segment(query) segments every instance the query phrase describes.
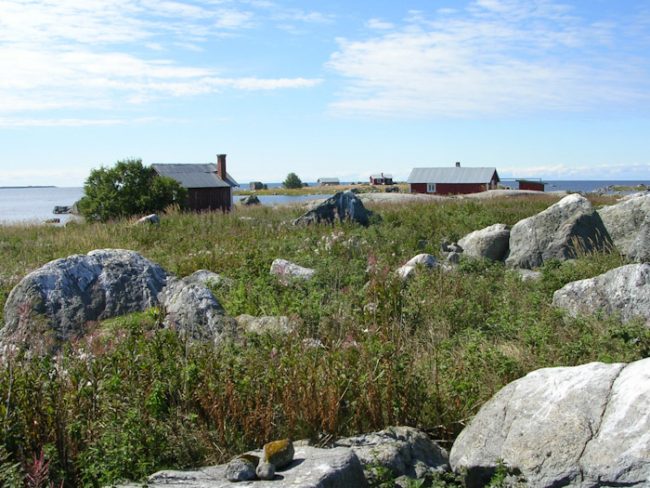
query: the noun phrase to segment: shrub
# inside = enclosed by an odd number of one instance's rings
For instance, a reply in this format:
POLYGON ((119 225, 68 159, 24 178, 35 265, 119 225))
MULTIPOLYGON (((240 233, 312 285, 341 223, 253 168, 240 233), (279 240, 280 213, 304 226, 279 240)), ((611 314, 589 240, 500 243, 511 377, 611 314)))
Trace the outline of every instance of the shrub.
POLYGON ((284 188, 291 189, 302 188, 303 184, 301 180, 295 173, 291 172, 287 176, 284 182, 283 183, 284 188))
POLYGON ((101 168, 93 170, 84 185, 84 196, 79 202, 79 209, 82 215, 90 220, 98 220, 104 222, 108 220, 159 211, 170 205, 182 205, 187 195, 187 190, 172 178, 159 176, 152 167, 143 166, 141 160, 126 160, 120 161, 112 168, 101 168))

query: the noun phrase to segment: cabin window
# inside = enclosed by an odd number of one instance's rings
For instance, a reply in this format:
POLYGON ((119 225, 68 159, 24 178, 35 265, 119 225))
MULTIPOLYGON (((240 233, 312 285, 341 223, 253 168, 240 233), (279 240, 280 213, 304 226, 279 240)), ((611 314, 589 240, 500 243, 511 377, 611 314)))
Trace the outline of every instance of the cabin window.
POLYGON ((436 184, 434 183, 427 183, 427 193, 435 193, 436 191, 436 184))

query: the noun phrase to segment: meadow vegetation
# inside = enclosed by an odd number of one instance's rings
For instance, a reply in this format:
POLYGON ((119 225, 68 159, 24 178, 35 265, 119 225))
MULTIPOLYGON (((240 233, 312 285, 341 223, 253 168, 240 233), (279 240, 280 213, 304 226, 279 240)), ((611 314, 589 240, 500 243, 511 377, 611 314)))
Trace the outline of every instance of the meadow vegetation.
POLYGON ((164 217, 160 226, 135 226, 126 221, 69 225, 64 228, 15 226, 0 228, 0 309, 19 278, 52 259, 101 248, 134 249, 180 277, 205 268, 233 279, 235 284, 213 289, 229 315, 290 315, 302 324, 294 334, 278 338, 252 335, 220 347, 185 341, 161 326, 159 309, 98 323, 92 334, 72 344, 57 358, 33 357, 24 353, 7 355, 0 371, 0 481, 6 486, 22 486, 24 475, 46 471, 41 486, 104 486, 122 479, 140 479, 162 468, 185 468, 226 461, 233 455, 282 437, 322 439, 380 429, 389 425, 404 424, 422 428, 448 447, 470 417, 503 385, 535 369, 551 366, 569 366, 594 361, 632 361, 650 355, 650 333, 639 323, 623 325, 614 317, 567 318, 550 305, 553 291, 570 281, 589 277, 626 263, 618 254, 585 254, 572 263, 548 262, 541 281, 525 283, 499 263, 463 260, 456 271, 421 273, 406 285, 394 277, 394 269, 421 251, 438 255, 442 238, 456 240, 471 231, 499 222, 510 224, 541 211, 557 199, 543 197, 371 206, 383 219, 367 228, 351 225, 295 227, 287 223, 301 213, 297 208, 243 208, 229 214, 171 214, 164 217), (281 287, 268 271, 274 258, 284 258, 318 270, 314 280, 281 287), (323 343, 315 348, 307 339, 313 338, 323 343))

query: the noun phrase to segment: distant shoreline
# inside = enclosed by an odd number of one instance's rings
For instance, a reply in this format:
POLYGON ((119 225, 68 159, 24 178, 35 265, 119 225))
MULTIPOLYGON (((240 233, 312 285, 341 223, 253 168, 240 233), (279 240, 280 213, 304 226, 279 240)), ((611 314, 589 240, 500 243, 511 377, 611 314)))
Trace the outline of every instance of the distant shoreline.
POLYGON ((56 186, 52 185, 30 185, 26 186, 0 186, 0 189, 22 189, 41 188, 57 188, 56 186))

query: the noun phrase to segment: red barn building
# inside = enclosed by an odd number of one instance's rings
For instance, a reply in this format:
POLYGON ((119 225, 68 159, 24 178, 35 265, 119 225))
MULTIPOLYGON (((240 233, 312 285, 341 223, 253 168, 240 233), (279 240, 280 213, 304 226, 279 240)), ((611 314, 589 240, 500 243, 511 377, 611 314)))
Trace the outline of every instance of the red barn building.
POLYGON ((476 193, 496 188, 500 180, 496 168, 481 167, 469 168, 462 168, 459 162, 454 167, 422 168, 414 168, 407 181, 410 187, 410 193, 422 193, 443 195, 476 193))
POLYGON ((232 189, 239 184, 226 172, 226 154, 218 154, 217 159, 217 164, 152 164, 153 169, 160 175, 173 178, 189 191, 185 207, 195 211, 218 210, 229 211, 233 203, 232 189))
POLYGON ((393 179, 392 175, 388 174, 381 173, 379 174, 375 174, 370 176, 370 184, 373 185, 393 185, 393 179))
POLYGON ((545 188, 546 182, 541 181, 537 180, 517 179, 518 185, 519 190, 528 190, 539 191, 544 192, 545 188))

